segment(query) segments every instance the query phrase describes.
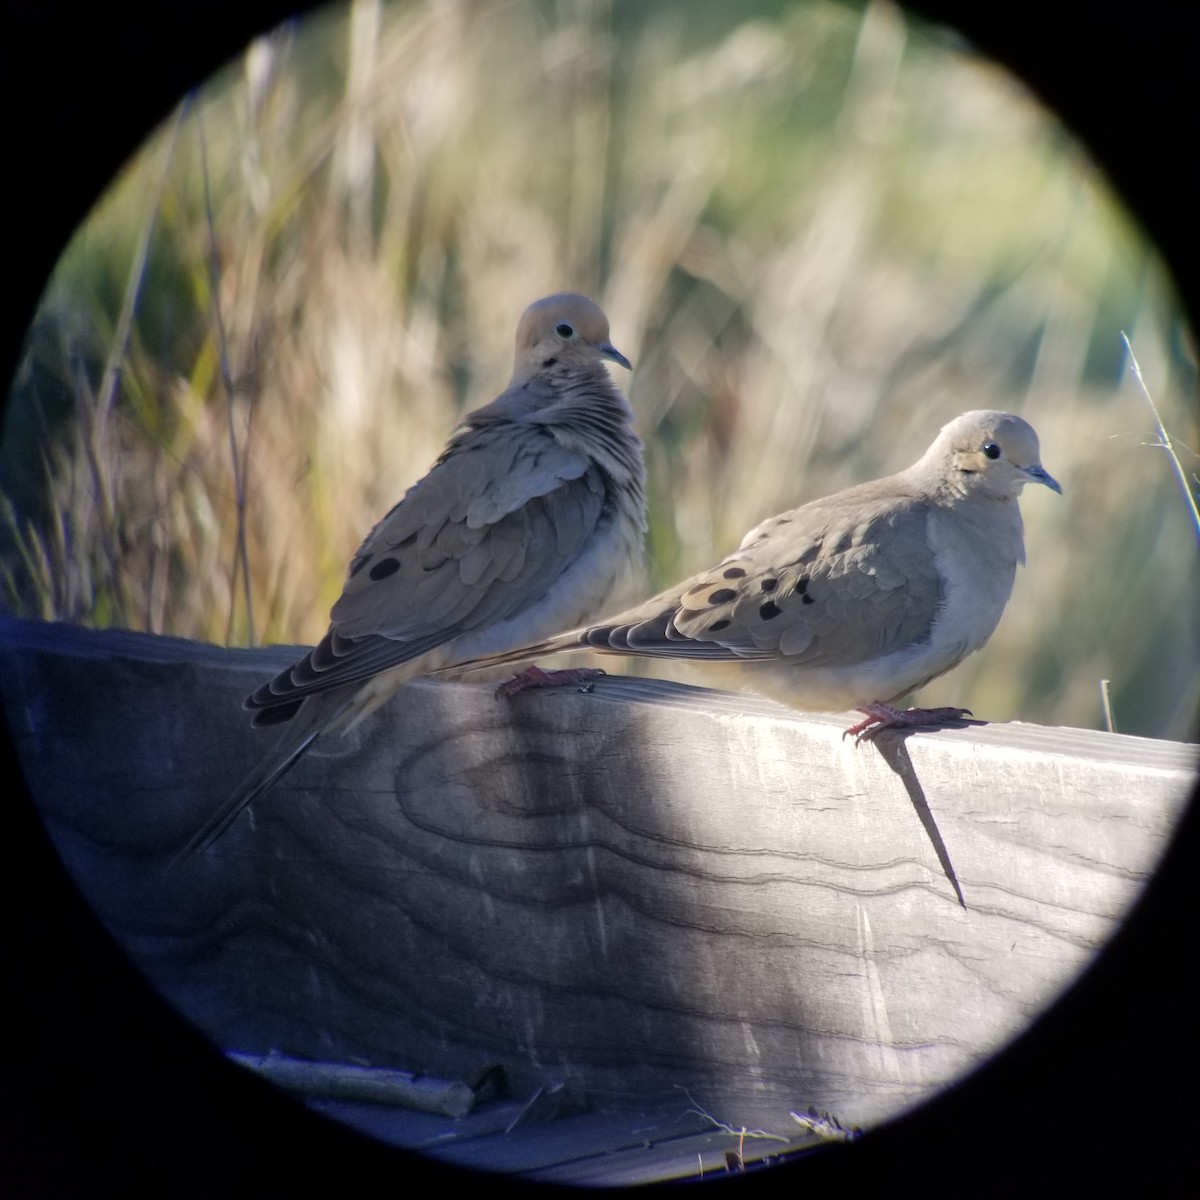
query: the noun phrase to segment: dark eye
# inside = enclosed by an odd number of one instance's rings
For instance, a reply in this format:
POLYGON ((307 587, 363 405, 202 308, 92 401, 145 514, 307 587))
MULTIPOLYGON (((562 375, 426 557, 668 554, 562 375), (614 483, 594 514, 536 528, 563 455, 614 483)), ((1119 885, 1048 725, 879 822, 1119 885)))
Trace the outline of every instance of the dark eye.
POLYGON ((994 442, 988 442, 983 445, 982 450, 983 454, 990 460, 996 460, 1000 458, 1002 452, 1000 446, 994 442))
POLYGON ((562 339, 569 339, 574 335, 575 331, 572 325, 563 321, 555 326, 555 331, 562 339))

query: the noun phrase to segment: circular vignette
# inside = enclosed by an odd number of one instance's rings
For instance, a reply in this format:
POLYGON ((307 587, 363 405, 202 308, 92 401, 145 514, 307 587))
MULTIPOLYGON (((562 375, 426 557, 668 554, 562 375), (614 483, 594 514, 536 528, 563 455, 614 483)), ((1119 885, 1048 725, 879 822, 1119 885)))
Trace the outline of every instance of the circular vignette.
MULTIPOLYGON (((312 1115, 225 1062, 151 990, 98 924, 60 866, 22 788, 6 730, 3 767, 18 796, 6 841, 15 950, 8 964, 10 1051, 6 1083, 4 1191, 10 1195, 233 1194, 336 1179, 342 1188, 384 1173, 398 1184, 454 1183, 467 1174, 380 1145, 312 1115)), ((1200 1041, 1193 1031, 1200 990, 1177 944, 1195 916, 1194 876, 1200 857, 1200 817, 1194 799, 1155 878, 1127 922, 1094 965, 1026 1034, 958 1086, 849 1147, 833 1147, 794 1165, 742 1180, 753 1191, 823 1181, 877 1188, 912 1181, 927 1194, 1045 1194, 1062 1188, 1110 1194, 1136 1184, 1143 1195, 1179 1195, 1198 1183, 1193 1145, 1198 1102, 1180 1097, 1180 1084, 1200 1069, 1200 1041)), ((10 307, 0 362, 11 379, 36 299, 66 239, 128 156, 182 94, 295 9, 280 3, 211 3, 189 13, 157 4, 72 5, 56 1, 6 10, 0 49, 0 85, 9 115, 10 307)), ((1001 7, 929 2, 911 6, 919 15, 951 25, 1022 78, 1085 144, 1163 253, 1194 324, 1200 301, 1194 230, 1200 187, 1173 169, 1181 148, 1172 134, 1197 108, 1183 56, 1195 23, 1186 9, 1156 1, 1141 5, 1132 21, 1079 20, 1073 5, 1020 0, 1001 7)))

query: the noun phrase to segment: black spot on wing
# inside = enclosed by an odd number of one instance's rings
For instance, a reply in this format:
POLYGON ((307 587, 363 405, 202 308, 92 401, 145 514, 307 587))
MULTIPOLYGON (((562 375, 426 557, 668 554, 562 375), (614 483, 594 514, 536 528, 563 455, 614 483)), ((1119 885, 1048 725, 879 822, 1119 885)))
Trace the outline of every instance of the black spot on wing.
POLYGON ((730 602, 735 599, 737 594, 735 590, 731 588, 723 588, 713 591, 708 597, 708 603, 715 606, 730 602))
POLYGON ((379 560, 373 565, 368 573, 371 580, 379 581, 396 573, 400 568, 400 560, 390 556, 379 560))
POLYGON ((780 614, 783 610, 773 601, 767 601, 759 608, 759 615, 762 620, 769 620, 780 614))
POLYGON ((726 569, 723 573, 724 579, 736 579, 745 576, 746 572, 744 568, 735 566, 726 569))

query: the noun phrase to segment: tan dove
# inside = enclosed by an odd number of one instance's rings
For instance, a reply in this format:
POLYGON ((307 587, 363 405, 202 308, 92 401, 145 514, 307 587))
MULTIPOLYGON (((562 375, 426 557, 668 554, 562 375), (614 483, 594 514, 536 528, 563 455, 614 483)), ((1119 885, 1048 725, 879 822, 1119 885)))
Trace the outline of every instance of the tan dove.
POLYGON ((321 733, 351 727, 389 698, 405 680, 463 659, 498 653, 576 624, 600 612, 627 570, 639 561, 646 527, 643 459, 629 404, 610 378, 602 360, 631 365, 609 341, 609 323, 598 305, 577 294, 557 294, 538 301, 525 310, 517 327, 513 378, 500 397, 465 417, 433 467, 373 529, 353 557, 341 597, 332 608, 330 629, 310 653, 253 692, 245 702, 258 726, 287 722, 286 731, 264 759, 187 842, 175 861, 211 844, 248 804, 273 785, 321 733))
POLYGON ((969 709, 895 710, 891 703, 948 671, 989 639, 1011 594, 1017 565, 1024 562, 1023 527, 1017 500, 1025 484, 1036 481, 1061 494, 1061 486, 1040 466, 1037 433, 1020 416, 973 410, 947 424, 920 460, 901 473, 841 491, 764 521, 747 534, 739 549, 711 568, 614 617, 484 661, 510 663, 568 649, 739 663, 749 686, 802 710, 858 710, 868 719, 845 731, 862 739, 888 727, 934 723, 963 716, 969 709))

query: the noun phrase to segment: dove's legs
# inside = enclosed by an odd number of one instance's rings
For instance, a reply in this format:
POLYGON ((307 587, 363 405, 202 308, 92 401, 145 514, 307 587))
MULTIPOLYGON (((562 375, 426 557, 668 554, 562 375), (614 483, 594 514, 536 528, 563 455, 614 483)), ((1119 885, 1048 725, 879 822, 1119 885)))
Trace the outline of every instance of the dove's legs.
POLYGON ((597 668, 573 668, 553 670, 545 670, 534 665, 530 666, 498 687, 495 693, 497 697, 506 697, 531 688, 552 687, 567 685, 596 679, 605 675, 604 670, 597 668))
POLYGON ((864 714, 866 719, 846 729, 842 737, 855 736, 856 745, 864 741, 870 741, 882 730, 942 725, 972 715, 971 710, 958 707, 898 709, 890 705, 879 702, 856 706, 855 710, 864 714))

